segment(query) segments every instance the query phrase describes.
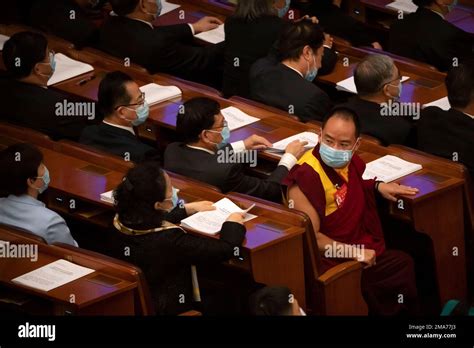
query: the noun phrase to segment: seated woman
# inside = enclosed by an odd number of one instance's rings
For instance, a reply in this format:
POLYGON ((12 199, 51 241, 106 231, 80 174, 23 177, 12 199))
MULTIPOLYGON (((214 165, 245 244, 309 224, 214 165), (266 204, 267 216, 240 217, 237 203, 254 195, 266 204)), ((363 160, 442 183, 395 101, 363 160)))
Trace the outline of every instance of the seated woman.
POLYGON ((174 315, 197 308, 206 313, 206 305, 215 300, 208 297, 203 291, 201 307, 194 302, 199 301, 200 293, 196 270, 203 266, 217 264, 230 259, 235 255, 245 238, 246 230, 243 224, 243 214, 231 214, 223 225, 220 234, 220 239, 206 238, 189 234, 173 223, 178 223, 187 216, 200 211, 213 210, 212 202, 204 201, 184 204, 178 203, 177 190, 172 186, 169 176, 162 170, 157 162, 143 162, 130 170, 124 180, 114 192, 117 213, 113 224, 121 233, 123 245, 125 249, 121 251, 122 259, 135 264, 141 268, 146 276, 157 314, 174 315))
POLYGON ((8 196, 0 199, 0 223, 20 228, 42 237, 49 243, 60 242, 77 246, 64 219, 55 212, 45 207, 45 204, 37 199, 38 195, 44 192, 48 187, 50 180, 49 172, 43 162, 43 155, 35 146, 25 143, 20 143, 11 146, 0 152, 0 192, 8 196))

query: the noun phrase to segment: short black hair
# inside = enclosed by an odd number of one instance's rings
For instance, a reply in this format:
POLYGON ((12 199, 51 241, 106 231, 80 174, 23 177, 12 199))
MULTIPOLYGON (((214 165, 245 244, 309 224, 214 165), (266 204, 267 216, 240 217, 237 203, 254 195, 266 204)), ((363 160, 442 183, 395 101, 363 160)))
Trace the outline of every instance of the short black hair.
POLYGON ((330 119, 334 117, 338 117, 343 119, 352 121, 355 125, 356 137, 357 139, 360 135, 360 122, 358 114, 353 110, 350 108, 340 106, 332 108, 329 112, 325 117, 322 124, 322 129, 324 129, 327 123, 330 119))
POLYGON ((309 20, 302 20, 298 22, 289 22, 285 24, 280 35, 278 46, 278 52, 280 60, 291 59, 298 59, 301 55, 305 46, 309 45, 314 51, 318 50, 324 43, 324 33, 321 27, 317 24, 313 23, 309 20))
POLYGON ((199 140, 199 134, 204 130, 211 128, 215 121, 215 117, 220 111, 220 104, 216 101, 212 99, 204 97, 200 97, 191 99, 183 104, 183 112, 178 112, 177 119, 176 130, 177 132, 185 143, 191 143, 199 140))
POLYGON ((115 71, 113 72, 107 73, 100 83, 98 94, 98 106, 103 115, 107 116, 112 114, 117 106, 122 105, 126 105, 130 103, 131 97, 128 93, 126 87, 126 83, 135 81, 128 75, 120 71, 115 71))
POLYGON ((262 316, 275 316, 292 315, 292 303, 293 295, 288 287, 278 286, 273 286, 271 287, 264 287, 253 294, 250 299, 250 310, 253 315, 262 316))
POLYGON ((275 0, 239 0, 237 3, 236 8, 234 12, 233 17, 242 19, 250 21, 259 18, 266 16, 276 16, 277 12, 274 7, 275 0))
POLYGON ((28 143, 18 143, 8 147, 0 152, 0 191, 5 195, 12 194, 18 196, 27 193, 28 189, 27 179, 36 179, 38 175, 38 169, 43 160, 43 155, 37 147, 28 143))
POLYGON ((110 3, 114 12, 118 15, 121 16, 125 16, 133 12, 139 3, 140 0, 109 0, 110 3))
POLYGON ((137 164, 134 168, 130 169, 120 184, 114 192, 115 207, 120 219, 123 224, 132 228, 141 229, 146 229, 160 227, 164 219, 165 211, 156 210, 154 206, 156 202, 162 202, 166 197, 166 181, 163 170, 158 161, 148 161, 137 164))
POLYGON ((459 108, 464 108, 468 106, 470 102, 474 101, 474 59, 470 59, 460 63, 457 67, 453 67, 448 71, 445 82, 448 90, 448 99, 452 107, 459 108))
POLYGON ((15 33, 5 42, 3 49, 3 60, 6 68, 12 77, 17 78, 22 78, 30 75, 35 65, 45 60, 46 56, 46 51, 48 44, 47 40, 43 34, 27 31, 15 33))
POLYGON ((435 2, 435 0, 413 0, 413 2, 416 6, 421 7, 429 6, 435 2))

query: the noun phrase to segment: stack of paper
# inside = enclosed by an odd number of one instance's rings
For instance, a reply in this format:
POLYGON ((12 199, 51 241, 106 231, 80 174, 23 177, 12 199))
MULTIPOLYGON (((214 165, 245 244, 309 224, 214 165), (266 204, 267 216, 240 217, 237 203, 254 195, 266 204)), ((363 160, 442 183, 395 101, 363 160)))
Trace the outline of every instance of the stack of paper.
POLYGON ((441 108, 441 109, 446 111, 450 109, 451 107, 450 103, 449 102, 448 97, 445 97, 434 101, 427 104, 424 104, 423 107, 424 108, 431 106, 435 106, 441 108))
POLYGON ((392 9, 396 11, 401 11, 405 13, 412 13, 417 11, 418 7, 411 1, 413 0, 397 0, 385 6, 388 8, 392 9))
POLYGON ((216 210, 201 212, 192 215, 181 221, 181 227, 189 228, 204 233, 214 235, 220 232, 223 224, 230 214, 239 212, 242 213, 247 213, 243 222, 246 222, 257 217, 256 215, 248 214, 248 211, 256 205, 254 204, 246 210, 243 210, 227 198, 224 198, 213 204, 216 208, 216 210))
POLYGON ((20 284, 43 291, 48 291, 73 281, 95 271, 89 268, 83 267, 62 259, 61 259, 11 280, 12 282, 20 284))
POLYGON ((3 49, 3 46, 5 42, 9 39, 9 37, 4 35, 0 34, 0 51, 4 50, 3 49))
POLYGON ((161 1, 162 5, 162 9, 160 15, 161 16, 176 9, 180 7, 180 5, 172 3, 167 2, 169 1, 163 0, 161 1))
POLYGON ((70 58, 60 53, 55 54, 56 68, 54 73, 48 81, 47 85, 49 86, 69 79, 90 72, 95 69, 90 65, 70 58))
POLYGON ((225 37, 224 24, 220 25, 216 28, 215 29, 200 33, 196 35, 195 36, 195 37, 207 42, 214 44, 216 44, 225 41, 225 37))
POLYGON ((260 119, 249 115, 245 113, 239 109, 231 106, 221 110, 221 112, 228 124, 229 128, 231 131, 242 127, 259 121, 260 119))
POLYGON ((115 203, 115 201, 113 197, 113 191, 115 190, 111 190, 100 194, 100 199, 105 202, 113 204, 115 203))
POLYGON ((306 149, 310 149, 315 147, 318 143, 319 138, 317 134, 312 132, 307 131, 289 137, 279 141, 273 144, 273 147, 265 151, 274 152, 284 152, 289 143, 295 140, 306 141, 309 143, 305 147, 306 149))
POLYGON ((385 156, 380 158, 367 164, 366 169, 363 174, 363 179, 366 180, 375 178, 380 181, 386 182, 390 182, 398 179, 404 176, 415 172, 422 169, 422 165, 410 162, 403 160, 398 157, 390 155, 385 156))
POLYGON ((180 97, 182 94, 181 90, 175 86, 162 86, 154 83, 150 83, 139 88, 145 95, 146 102, 150 105, 163 102, 175 98, 180 97))
MULTIPOLYGON (((357 94, 357 89, 355 83, 354 78, 353 76, 341 81, 336 84, 336 89, 342 91, 357 94)), ((409 77, 407 76, 403 76, 402 78, 402 82, 408 81, 409 77)), ((396 82, 394 82, 395 86, 396 82)))

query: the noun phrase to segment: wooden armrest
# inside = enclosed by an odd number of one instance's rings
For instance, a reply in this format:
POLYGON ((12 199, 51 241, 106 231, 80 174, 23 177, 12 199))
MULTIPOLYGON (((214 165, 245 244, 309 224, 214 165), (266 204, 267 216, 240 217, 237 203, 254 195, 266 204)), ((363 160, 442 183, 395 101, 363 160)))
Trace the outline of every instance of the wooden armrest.
POLYGON ((325 286, 326 285, 333 282, 349 273, 362 269, 361 263, 357 261, 348 261, 337 265, 333 267, 320 276, 319 276, 318 280, 322 282, 325 286))
POLYGON ((179 314, 179 316, 202 316, 202 313, 198 311, 192 310, 179 314))

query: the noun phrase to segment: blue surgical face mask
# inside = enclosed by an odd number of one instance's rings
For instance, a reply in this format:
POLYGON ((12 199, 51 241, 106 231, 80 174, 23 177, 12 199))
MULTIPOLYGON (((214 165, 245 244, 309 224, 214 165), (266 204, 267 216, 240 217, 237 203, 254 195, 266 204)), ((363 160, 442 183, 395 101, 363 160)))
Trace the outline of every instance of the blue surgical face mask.
MULTIPOLYGON (((310 69, 309 62, 307 62, 308 66, 308 70, 305 76, 305 79, 310 82, 313 82, 316 77, 318 72, 318 68, 316 68, 310 69)), ((316 62, 314 54, 313 55, 313 61, 315 66, 316 66, 316 62)))
MULTIPOLYGON (((218 149, 222 149, 223 148, 229 143, 230 137, 230 130, 228 126, 229 125, 225 125, 220 133, 222 138, 221 142, 216 144, 218 149)), ((207 130, 211 132, 215 132, 217 131, 211 130, 207 130)))
POLYGON ((291 0, 286 0, 285 2, 285 6, 283 8, 279 8, 278 11, 278 16, 281 18, 283 18, 289 10, 290 6, 291 0))
POLYGON ((171 198, 164 199, 167 200, 171 200, 172 204, 172 207, 167 210, 169 212, 176 208, 178 204, 179 200, 178 195, 179 190, 174 187, 172 187, 172 194, 171 198))
POLYGON ((402 94, 403 85, 401 81, 400 81, 399 85, 393 85, 389 84, 389 86, 396 87, 398 88, 399 92, 398 91, 398 96, 395 96, 396 99, 400 99, 402 94))
MULTIPOLYGON (((161 0, 156 0, 157 9, 157 13, 150 13, 145 11, 146 14, 152 15, 155 19, 161 14, 162 8, 162 4, 161 0)), ((153 1, 147 1, 150 3, 155 2, 153 1)))
POLYGON ((40 64, 49 64, 51 68, 51 74, 45 75, 47 74, 39 73, 39 74, 43 76, 45 76, 49 78, 54 74, 56 67, 55 54, 52 52, 50 52, 49 55, 49 63, 37 63, 40 64))
POLYGON ((147 102, 145 100, 144 104, 136 109, 135 110, 137 118, 130 123, 134 126, 138 126, 144 123, 147 119, 149 115, 149 106, 147 102))
POLYGON ((459 0, 454 0, 452 4, 451 5, 447 5, 449 13, 450 11, 451 13, 454 9, 456 5, 457 7, 458 1, 459 0))
POLYGON ((37 189, 39 192, 39 194, 42 194, 48 187, 50 182, 50 178, 49 171, 47 167, 45 167, 45 171, 43 176, 39 177, 36 178, 38 179, 42 179, 44 184, 39 188, 37 189))
POLYGON ((337 150, 321 142, 319 151, 321 158, 326 165, 333 168, 342 168, 348 165, 351 160, 353 153, 353 149, 349 150, 337 150))

